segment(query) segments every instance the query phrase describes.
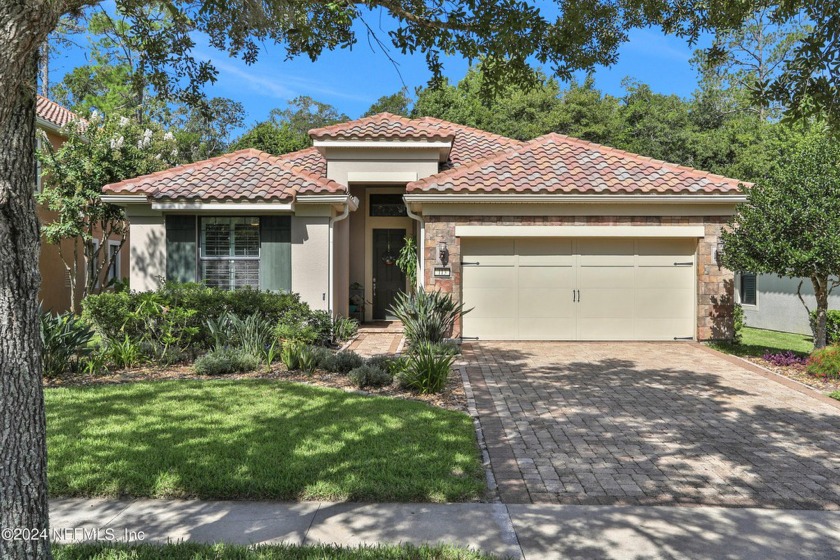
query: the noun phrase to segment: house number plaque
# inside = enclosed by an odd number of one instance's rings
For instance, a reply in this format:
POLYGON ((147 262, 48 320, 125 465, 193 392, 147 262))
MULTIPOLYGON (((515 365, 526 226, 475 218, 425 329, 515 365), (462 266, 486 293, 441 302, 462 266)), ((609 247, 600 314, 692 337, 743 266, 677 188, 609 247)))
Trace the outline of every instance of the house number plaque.
POLYGON ((434 267, 434 278, 451 278, 451 269, 448 267, 434 267))

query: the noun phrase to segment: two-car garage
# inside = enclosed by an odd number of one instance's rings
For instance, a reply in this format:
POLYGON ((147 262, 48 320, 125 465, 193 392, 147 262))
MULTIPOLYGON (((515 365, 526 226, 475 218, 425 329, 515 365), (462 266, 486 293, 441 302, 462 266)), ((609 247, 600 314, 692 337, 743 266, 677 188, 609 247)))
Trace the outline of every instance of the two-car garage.
POLYGON ((634 237, 600 232, 592 237, 552 236, 541 231, 539 236, 527 235, 527 228, 519 230, 522 236, 469 235, 477 232, 461 227, 463 235, 460 241, 462 269, 462 296, 466 309, 473 309, 463 317, 462 336, 487 340, 664 340, 695 338, 697 287, 696 262, 697 238, 691 231, 676 237, 667 237, 668 232, 660 229, 655 237, 634 237))

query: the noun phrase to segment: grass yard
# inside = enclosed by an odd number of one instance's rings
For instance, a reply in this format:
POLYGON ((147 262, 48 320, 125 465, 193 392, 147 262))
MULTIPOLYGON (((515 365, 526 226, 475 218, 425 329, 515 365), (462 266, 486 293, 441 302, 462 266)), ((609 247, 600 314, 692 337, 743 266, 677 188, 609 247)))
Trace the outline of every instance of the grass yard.
POLYGON ((810 336, 745 327, 742 330, 742 340, 739 344, 721 343, 710 343, 710 346, 720 351, 742 357, 760 357, 766 352, 776 353, 790 351, 801 354, 809 354, 813 349, 813 344, 810 336))
POLYGON ((52 497, 120 497, 366 501, 470 501, 482 497, 485 487, 472 421, 466 414, 436 408, 419 402, 362 395, 274 380, 180 380, 46 389, 49 491, 52 497))
POLYGON ((335 560, 491 560, 495 557, 467 550, 443 546, 392 546, 345 548, 330 546, 263 545, 254 547, 227 545, 208 545, 189 543, 158 545, 146 544, 134 545, 106 543, 54 545, 54 560, 322 560, 326 559, 335 560))

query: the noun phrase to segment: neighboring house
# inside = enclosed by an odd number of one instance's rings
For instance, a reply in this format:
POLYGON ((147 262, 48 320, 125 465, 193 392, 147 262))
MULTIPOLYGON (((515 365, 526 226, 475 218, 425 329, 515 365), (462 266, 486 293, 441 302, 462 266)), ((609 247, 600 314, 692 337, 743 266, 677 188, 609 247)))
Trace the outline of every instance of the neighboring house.
MULTIPOLYGON (((801 278, 780 277, 772 274, 755 274, 741 273, 736 275, 736 301, 742 305, 746 325, 757 328, 812 335, 808 313, 798 295, 798 290, 801 278)), ((805 302, 812 311, 816 309, 816 300, 811 282, 807 277, 802 283, 801 293, 805 302)), ((836 289, 829 297, 829 309, 840 309, 840 289, 836 289)))
POLYGON ((125 207, 131 221, 130 280, 133 289, 154 290, 163 279, 198 281, 226 288, 245 286, 297 292, 311 307, 345 315, 361 306, 364 321, 384 319, 396 293, 409 287, 394 261, 406 235, 418 237, 421 249, 420 278, 425 289, 447 291, 471 309, 458 329, 466 339, 659 340, 727 338, 732 334, 733 274, 717 265, 718 234, 743 197, 737 181, 552 133, 525 143, 433 118, 409 119, 386 113, 311 131, 314 147, 279 157, 249 149, 106 186, 102 198, 125 207))
MULTIPOLYGON (((41 279, 41 288, 39 296, 44 309, 56 312, 64 312, 70 308, 70 291, 69 274, 59 253, 59 248, 43 239, 39 264, 41 279)), ((43 131, 54 149, 59 147, 66 141, 66 133, 62 131, 68 124, 80 118, 68 109, 40 95, 36 99, 36 125, 39 131, 43 131)), ((127 260, 128 250, 127 245, 118 253, 119 239, 114 238, 108 241, 109 247, 106 257, 109 261, 109 265, 103 276, 106 282, 112 278, 123 279, 127 277, 129 268, 127 260)), ((39 220, 43 225, 55 219, 56 214, 38 203, 37 210, 39 220)), ((74 243, 68 240, 62 243, 62 247, 66 255, 72 254, 74 243)), ((77 276, 77 286, 83 287, 86 275, 85 270, 81 270, 77 276)), ((36 193, 42 188, 40 164, 36 174, 36 193)), ((36 139, 40 149, 43 137, 39 134, 36 139)), ((80 250, 82 244, 78 242, 80 250)))

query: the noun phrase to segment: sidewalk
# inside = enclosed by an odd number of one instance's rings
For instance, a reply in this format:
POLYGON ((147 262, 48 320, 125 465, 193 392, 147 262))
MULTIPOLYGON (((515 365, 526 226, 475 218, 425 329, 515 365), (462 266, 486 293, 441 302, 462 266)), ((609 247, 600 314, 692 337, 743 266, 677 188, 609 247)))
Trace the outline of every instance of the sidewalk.
POLYGON ((481 550, 504 557, 532 559, 595 558, 789 559, 798 558, 840 558, 840 512, 823 511, 676 507, 471 504, 375 504, 308 502, 300 503, 149 500, 122 501, 61 499, 51 501, 51 525, 53 532, 65 530, 69 537, 56 542, 72 541, 70 530, 112 529, 118 538, 127 530, 136 536, 142 530, 145 543, 183 540, 247 544, 287 542, 301 544, 330 543, 351 546, 382 543, 447 543, 481 550))

